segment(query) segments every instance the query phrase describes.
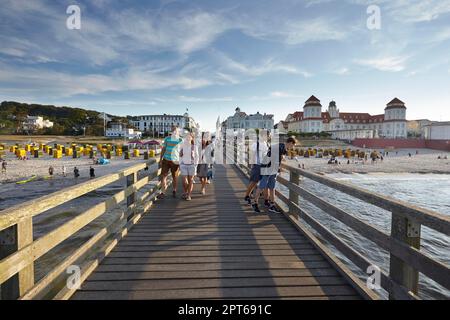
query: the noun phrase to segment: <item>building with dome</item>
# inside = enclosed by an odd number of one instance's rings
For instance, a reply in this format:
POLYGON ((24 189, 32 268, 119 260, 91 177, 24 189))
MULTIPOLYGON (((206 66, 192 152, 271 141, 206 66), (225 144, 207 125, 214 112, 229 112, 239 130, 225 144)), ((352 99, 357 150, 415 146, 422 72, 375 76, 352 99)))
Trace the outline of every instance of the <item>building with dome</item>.
POLYGON ((350 113, 340 112, 335 101, 331 101, 328 106, 327 110, 323 113, 321 103, 319 99, 313 95, 306 101, 302 112, 297 112, 288 115, 285 121, 287 124, 288 131, 310 133, 329 132, 335 139, 352 140, 358 138, 407 138, 407 133, 406 108, 405 103, 397 98, 388 103, 383 114, 375 115, 371 115, 367 113, 350 113))

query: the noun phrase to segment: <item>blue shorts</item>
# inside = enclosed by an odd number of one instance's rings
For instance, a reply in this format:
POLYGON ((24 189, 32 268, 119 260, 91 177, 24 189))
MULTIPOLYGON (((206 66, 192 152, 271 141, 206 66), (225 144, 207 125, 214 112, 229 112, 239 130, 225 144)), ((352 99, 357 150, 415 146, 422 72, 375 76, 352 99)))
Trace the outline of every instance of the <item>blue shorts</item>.
POLYGON ((259 185, 259 189, 265 189, 267 188, 272 190, 275 189, 277 175, 263 175, 265 176, 261 176, 261 179, 259 185))
POLYGON ((250 182, 256 182, 256 183, 260 181, 261 179, 261 166, 259 165, 253 165, 251 170, 250 177, 250 182))

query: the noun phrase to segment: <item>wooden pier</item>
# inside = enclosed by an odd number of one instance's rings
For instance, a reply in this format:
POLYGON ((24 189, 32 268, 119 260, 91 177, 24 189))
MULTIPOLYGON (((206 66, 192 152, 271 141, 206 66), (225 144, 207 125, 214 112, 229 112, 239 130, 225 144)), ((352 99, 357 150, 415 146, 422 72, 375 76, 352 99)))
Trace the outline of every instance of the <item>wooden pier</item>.
POLYGON ((450 235, 450 217, 426 210, 297 168, 284 166, 284 170, 290 173, 289 179, 279 178, 279 182, 289 189, 288 197, 279 192, 277 202, 285 211, 281 214, 255 214, 243 201, 248 168, 241 165, 217 165, 214 183, 209 186, 207 196, 201 196, 197 191, 191 202, 171 198, 155 201, 159 186, 158 177, 160 172, 155 163, 136 165, 124 171, 87 182, 0 212, 0 279, 2 299, 280 299, 379 299, 378 293, 368 288, 365 281, 354 274, 330 249, 330 244, 364 272, 373 263, 341 239, 302 208, 299 198, 312 203, 335 219, 345 224, 376 245, 390 253, 390 270, 381 270, 381 287, 388 292, 390 299, 418 299, 418 278, 419 272, 446 288, 450 289, 450 274, 448 266, 434 259, 420 249, 420 227, 424 225, 444 234, 450 235), (33 237, 33 217, 111 183, 124 180, 124 189, 105 201, 76 216, 71 220, 37 239, 33 237), (355 217, 302 187, 300 177, 312 180, 392 212, 392 233, 388 234, 355 217), (35 280, 34 262, 123 201, 128 209, 109 225, 105 226, 73 251, 41 279, 35 280), (74 266, 80 267, 80 287, 68 286, 69 269, 74 266))
POLYGON ((93 274, 84 282, 81 288, 72 298, 77 299, 176 299, 267 298, 356 299, 361 297, 357 292, 283 215, 257 215, 241 200, 246 187, 243 177, 233 166, 217 166, 214 183, 209 186, 207 196, 200 196, 197 185, 195 194, 190 202, 169 197, 161 201, 141 220, 103 261, 93 274))

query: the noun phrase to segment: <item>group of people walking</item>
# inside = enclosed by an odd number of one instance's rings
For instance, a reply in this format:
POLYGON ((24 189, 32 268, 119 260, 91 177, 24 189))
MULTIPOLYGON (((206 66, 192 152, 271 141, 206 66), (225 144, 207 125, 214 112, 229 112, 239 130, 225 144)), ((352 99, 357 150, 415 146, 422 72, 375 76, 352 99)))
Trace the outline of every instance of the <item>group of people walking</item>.
POLYGON ((170 171, 172 178, 172 193, 173 197, 177 196, 178 177, 181 172, 183 191, 182 198, 188 201, 192 201, 192 196, 195 176, 200 179, 201 187, 200 195, 205 195, 207 185, 212 178, 212 162, 205 163, 208 147, 211 143, 207 133, 202 133, 201 137, 197 137, 195 133, 188 133, 183 139, 178 132, 178 128, 173 127, 171 135, 164 140, 162 147, 160 162, 161 168, 161 177, 162 193, 159 194, 158 198, 161 199, 165 198, 165 193, 167 189, 167 177, 170 171), (201 138, 201 148, 198 143, 201 138))

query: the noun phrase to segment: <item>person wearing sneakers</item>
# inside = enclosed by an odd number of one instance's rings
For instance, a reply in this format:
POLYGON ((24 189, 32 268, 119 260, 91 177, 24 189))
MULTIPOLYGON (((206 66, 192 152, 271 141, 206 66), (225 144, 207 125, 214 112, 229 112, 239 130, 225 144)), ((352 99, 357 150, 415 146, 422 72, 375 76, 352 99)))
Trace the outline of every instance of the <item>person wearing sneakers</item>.
POLYGON ((250 196, 253 191, 257 186, 261 179, 261 159, 263 159, 267 153, 268 149, 266 135, 262 135, 261 142, 259 136, 257 136, 257 141, 253 143, 250 147, 252 151, 251 156, 250 163, 253 164, 250 175, 250 181, 248 185, 244 200, 248 205, 252 205, 252 202, 250 196))
POLYGON ((261 192, 264 192, 265 201, 264 204, 268 211, 274 213, 282 213, 277 207, 275 203, 275 193, 276 181, 278 174, 281 170, 281 163, 288 151, 294 148, 296 144, 296 141, 294 137, 289 137, 286 142, 286 144, 281 143, 273 144, 270 147, 266 158, 262 161, 261 170, 262 176, 258 187, 255 194, 254 202, 252 205, 253 210, 257 213, 261 213, 261 211, 258 204, 261 192), (278 147, 278 157, 274 160, 278 163, 272 163, 272 150, 276 150, 278 147))
POLYGON ((182 198, 188 201, 192 201, 191 197, 193 189, 193 180, 196 173, 197 166, 198 160, 198 154, 197 149, 195 145, 195 138, 193 133, 186 136, 180 152, 181 161, 180 166, 181 173, 183 181, 183 190, 184 192, 182 198))
POLYGON ((210 150, 209 149, 208 147, 210 143, 206 138, 206 133, 203 133, 203 136, 201 144, 201 149, 200 162, 197 167, 197 176, 199 177, 201 185, 201 194, 204 195, 206 194, 206 188, 208 180, 209 165, 206 160, 205 154, 206 150, 210 150))
POLYGON ((162 193, 158 195, 158 199, 163 199, 165 196, 165 192, 167 188, 167 176, 170 170, 172 177, 173 197, 176 197, 176 191, 178 179, 179 165, 179 151, 182 140, 179 135, 178 129, 176 126, 172 126, 172 135, 164 139, 163 146, 161 153, 160 163, 161 169, 161 187, 162 193))

